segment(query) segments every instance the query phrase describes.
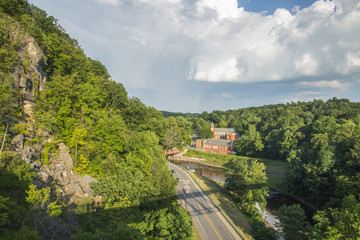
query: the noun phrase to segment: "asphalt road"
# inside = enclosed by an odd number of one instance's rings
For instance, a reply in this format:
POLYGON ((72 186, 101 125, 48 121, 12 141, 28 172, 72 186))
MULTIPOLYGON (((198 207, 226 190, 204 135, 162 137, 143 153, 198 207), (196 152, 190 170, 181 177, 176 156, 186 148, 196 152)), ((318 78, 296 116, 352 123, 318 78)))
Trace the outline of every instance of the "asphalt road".
POLYGON ((184 207, 186 201, 186 209, 190 214, 193 220, 193 222, 203 240, 242 240, 235 231, 225 219, 221 214, 217 208, 213 205, 206 195, 200 188, 185 171, 180 168, 174 164, 168 164, 170 170, 176 170, 173 174, 175 178, 180 178, 177 188, 177 195, 180 201, 180 204, 184 207), (184 190, 188 188, 188 192, 184 190))

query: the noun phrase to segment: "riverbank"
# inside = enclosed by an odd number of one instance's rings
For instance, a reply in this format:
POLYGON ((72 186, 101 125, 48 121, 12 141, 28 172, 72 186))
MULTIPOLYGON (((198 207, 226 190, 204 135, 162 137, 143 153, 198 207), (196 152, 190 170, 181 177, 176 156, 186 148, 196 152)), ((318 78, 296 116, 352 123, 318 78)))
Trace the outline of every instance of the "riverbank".
POLYGON ((266 172, 268 179, 267 183, 270 188, 278 190, 284 192, 284 188, 283 184, 285 181, 285 177, 288 167, 288 163, 283 161, 255 158, 246 157, 231 155, 224 155, 208 153, 201 152, 189 149, 185 155, 181 153, 177 154, 169 158, 172 160, 195 163, 210 167, 222 169, 227 170, 222 166, 226 163, 231 159, 251 159, 256 160, 262 163, 266 166, 266 172))
POLYGON ((285 192, 286 173, 288 170, 288 162, 267 159, 253 158, 230 155, 223 155, 200 152, 192 150, 190 150, 184 155, 180 154, 176 156, 177 162, 186 163, 191 163, 198 164, 205 167, 198 167, 189 165, 186 167, 194 168, 197 174, 211 179, 217 183, 223 184, 225 182, 220 178, 225 178, 225 172, 226 168, 217 164, 224 164, 231 159, 237 159, 241 160, 248 159, 253 159, 263 163, 266 167, 266 172, 268 179, 267 184, 271 192, 270 196, 267 200, 269 207, 273 212, 272 214, 276 213, 277 209, 282 205, 300 204, 304 209, 309 221, 312 222, 312 217, 316 209, 312 205, 308 203, 299 196, 298 196, 285 192), (210 169, 206 169, 209 167, 219 169, 219 171, 213 171, 210 169), (202 156, 200 158, 195 156, 202 156), (222 170, 221 174, 218 172, 222 170))
POLYGON ((201 164, 205 166, 222 169, 226 169, 226 168, 222 166, 217 164, 209 163, 207 159, 204 158, 190 157, 183 156, 182 152, 171 157, 169 157, 170 161, 180 161, 196 163, 201 164))

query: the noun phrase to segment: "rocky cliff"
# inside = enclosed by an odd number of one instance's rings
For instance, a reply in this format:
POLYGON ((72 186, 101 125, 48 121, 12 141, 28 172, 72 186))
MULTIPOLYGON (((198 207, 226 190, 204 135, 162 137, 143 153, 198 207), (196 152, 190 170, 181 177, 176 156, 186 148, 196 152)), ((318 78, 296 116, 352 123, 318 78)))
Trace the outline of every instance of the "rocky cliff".
POLYGON ((73 161, 68 147, 62 142, 55 144, 53 136, 48 132, 38 127, 35 119, 33 118, 35 105, 35 92, 45 90, 45 83, 49 80, 48 75, 45 70, 46 64, 46 56, 33 37, 22 30, 20 25, 4 17, 3 18, 11 41, 17 44, 18 63, 13 68, 10 75, 15 81, 16 87, 21 89, 22 93, 22 98, 21 102, 25 114, 23 123, 26 127, 26 134, 20 134, 13 137, 11 142, 15 153, 26 163, 31 165, 31 168, 37 172, 38 178, 34 181, 38 187, 49 186, 55 186, 60 196, 65 197, 72 203, 87 197, 91 197, 93 193, 89 183, 97 180, 90 176, 81 176, 73 171, 73 161), (50 153, 47 166, 40 161, 46 143, 50 143, 57 145, 54 152, 50 153), (35 138, 42 141, 34 141, 35 138))
MULTIPOLYGON (((0 16, 1 27, 6 30, 7 35, 6 38, 10 40, 10 44, 16 45, 17 58, 11 70, 4 74, 0 71, 0 75, 15 79, 15 88, 20 89, 21 93, 20 103, 23 108, 23 114, 19 124, 25 126, 21 134, 14 135, 7 133, 11 138, 11 143, 10 150, 33 169, 37 175, 33 183, 40 189, 46 187, 50 187, 52 191, 51 196, 53 200, 57 199, 63 204, 67 206, 71 206, 80 202, 86 199, 91 200, 102 201, 100 196, 94 198, 90 183, 97 180, 88 175, 82 176, 73 170, 74 165, 69 147, 60 141, 56 142, 53 135, 40 127, 35 118, 36 93, 45 90, 45 84, 49 79, 46 69, 46 54, 39 46, 34 38, 22 30, 21 26, 8 17, 0 16), (52 146, 51 152, 46 149, 47 144, 52 146)), ((54 218, 46 224, 39 230, 44 239, 50 238, 55 232, 58 239, 70 239, 70 226, 76 226, 75 220, 68 216, 67 222, 60 218, 54 218)))

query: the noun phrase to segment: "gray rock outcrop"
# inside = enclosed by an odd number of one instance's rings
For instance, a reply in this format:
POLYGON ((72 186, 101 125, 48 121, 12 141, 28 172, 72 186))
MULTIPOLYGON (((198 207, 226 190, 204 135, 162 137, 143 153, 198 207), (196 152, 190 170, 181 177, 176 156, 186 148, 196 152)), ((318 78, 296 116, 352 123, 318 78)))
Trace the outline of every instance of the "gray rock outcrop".
MULTIPOLYGON (((81 176, 81 175, 73 171, 74 163, 71 155, 70 154, 70 149, 64 143, 60 142, 58 145, 58 150, 51 154, 49 161, 49 167, 39 161, 41 156, 40 151, 44 148, 38 146, 37 148, 26 145, 24 146, 25 137, 21 134, 14 137, 11 142, 15 152, 25 163, 29 164, 32 169, 37 172, 37 178, 33 183, 39 187, 58 186, 57 190, 62 197, 69 199, 69 204, 84 199, 88 197, 92 197, 93 193, 90 183, 96 181, 96 179, 88 175, 81 176)), ((47 134, 41 133, 48 139, 53 139, 47 134)))
POLYGON ((73 162, 72 158, 70 154, 70 150, 63 142, 59 143, 59 148, 58 157, 52 159, 50 167, 56 171, 63 172, 69 172, 72 170, 73 166, 73 162))

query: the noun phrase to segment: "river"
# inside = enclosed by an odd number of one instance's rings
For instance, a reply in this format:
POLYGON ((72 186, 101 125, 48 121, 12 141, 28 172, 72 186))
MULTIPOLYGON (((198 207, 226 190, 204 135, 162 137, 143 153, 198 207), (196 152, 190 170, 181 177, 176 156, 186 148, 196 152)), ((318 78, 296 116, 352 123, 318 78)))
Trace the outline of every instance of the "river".
MULTIPOLYGON (((265 200, 267 200, 267 207, 262 213, 264 219, 268 225, 276 228, 279 222, 277 216, 277 211, 281 206, 286 205, 299 204, 303 208, 308 219, 311 223, 312 216, 315 211, 308 206, 297 199, 285 193, 283 193, 273 190, 269 190, 269 197, 265 200)), ((224 184, 225 180, 226 170, 222 168, 218 168, 205 165, 198 163, 184 161, 180 161, 174 160, 174 163, 183 167, 197 174, 205 177, 217 182, 224 184)))

